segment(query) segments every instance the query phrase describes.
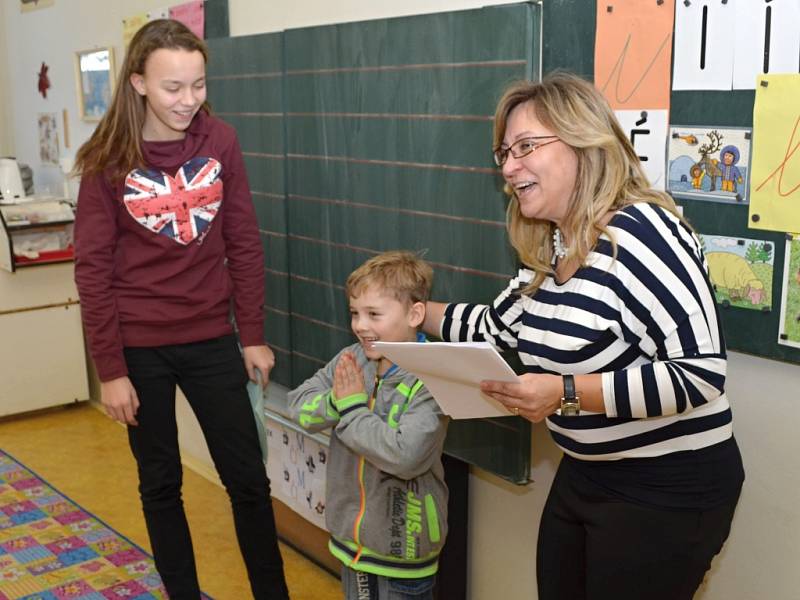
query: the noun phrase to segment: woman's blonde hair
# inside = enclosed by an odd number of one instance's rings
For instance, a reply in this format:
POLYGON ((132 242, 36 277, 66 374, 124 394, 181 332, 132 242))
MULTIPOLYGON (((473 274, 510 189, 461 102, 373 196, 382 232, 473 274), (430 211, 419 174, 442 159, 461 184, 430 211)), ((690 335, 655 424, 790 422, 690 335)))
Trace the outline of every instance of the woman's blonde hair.
MULTIPOLYGON (((577 258, 582 265, 601 233, 609 233, 602 220, 606 214, 637 202, 651 202, 679 216, 673 200, 668 194, 651 188, 634 149, 605 99, 592 84, 576 75, 564 72, 553 72, 538 82, 523 81, 512 84, 504 93, 495 111, 493 148, 499 148, 503 142, 510 113, 519 105, 527 104, 540 122, 576 153, 578 166, 575 185, 561 229, 570 243, 568 258, 577 258)), ((507 226, 511 243, 517 252, 522 263, 534 271, 534 279, 523 291, 528 294, 538 289, 547 274, 552 273, 554 224, 549 221, 525 217, 521 213, 515 191, 507 184, 504 190, 510 197, 507 213, 507 226)), ((613 236, 609 235, 615 252, 616 246, 613 236)))
MULTIPOLYGON (((190 52, 199 51, 207 63, 208 53, 205 43, 179 21, 167 19, 158 19, 145 24, 132 38, 126 54, 110 106, 90 138, 76 153, 73 175, 85 175, 105 171, 112 180, 122 179, 132 168, 144 166, 142 150, 142 133, 146 112, 146 99, 133 88, 130 79, 132 74, 144 74, 146 61, 153 52, 159 49, 185 50, 190 52)), ((201 109, 209 112, 208 103, 204 103, 201 109)))
POLYGON ((383 294, 391 295, 401 303, 409 305, 418 302, 426 302, 430 297, 433 275, 433 270, 427 262, 412 252, 408 251, 387 251, 371 258, 364 263, 351 273, 346 282, 345 289, 348 298, 357 297, 370 287, 383 294))

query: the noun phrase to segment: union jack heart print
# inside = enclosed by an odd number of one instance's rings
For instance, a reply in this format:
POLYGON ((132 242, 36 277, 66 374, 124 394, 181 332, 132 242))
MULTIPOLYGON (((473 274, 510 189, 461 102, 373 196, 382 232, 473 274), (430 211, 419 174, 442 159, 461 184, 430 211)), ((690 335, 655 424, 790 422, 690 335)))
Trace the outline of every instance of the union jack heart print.
POLYGON ((183 245, 187 245, 202 235, 211 225, 219 210, 223 195, 223 184, 220 178, 222 167, 216 159, 205 157, 196 157, 186 162, 177 172, 174 178, 159 170, 135 169, 126 176, 123 200, 129 214, 140 224, 154 233, 166 236, 183 245))

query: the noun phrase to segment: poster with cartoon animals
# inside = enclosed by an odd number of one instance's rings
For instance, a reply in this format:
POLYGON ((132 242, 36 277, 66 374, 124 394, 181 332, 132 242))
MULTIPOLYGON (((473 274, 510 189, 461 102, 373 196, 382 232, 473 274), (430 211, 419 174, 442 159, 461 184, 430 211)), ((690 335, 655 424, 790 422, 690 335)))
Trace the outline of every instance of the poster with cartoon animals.
POLYGON ((784 274, 782 290, 780 328, 778 343, 800 348, 800 235, 793 235, 787 234, 784 265, 784 274))
POLYGON ((671 126, 668 141, 667 190, 675 197, 679 198, 683 197, 737 203, 748 202, 749 192, 748 178, 750 158, 751 130, 744 128, 716 128, 671 126))
POLYGON ((268 416, 266 420, 266 431, 268 450, 267 471, 271 484, 272 494, 297 513, 320 528, 325 529, 325 488, 328 447, 311 437, 268 416))
POLYGON ((771 295, 774 266, 774 244, 769 241, 755 239, 708 235, 700 235, 709 269, 710 278, 714 289, 717 302, 724 307, 738 307, 754 310, 769 311, 772 307, 771 295))

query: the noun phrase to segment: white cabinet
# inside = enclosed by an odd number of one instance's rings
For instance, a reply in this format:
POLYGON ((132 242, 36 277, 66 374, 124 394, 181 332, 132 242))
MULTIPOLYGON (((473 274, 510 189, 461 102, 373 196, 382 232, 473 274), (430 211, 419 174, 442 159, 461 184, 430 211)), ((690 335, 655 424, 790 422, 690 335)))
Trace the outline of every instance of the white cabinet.
POLYGON ((46 198, 13 204, 0 205, 0 268, 13 272, 19 269, 32 266, 72 261, 74 257, 73 235, 74 215, 71 203, 57 199, 46 198))
POLYGON ((53 201, 0 206, 0 416, 39 409, 89 398, 86 363, 77 291, 73 280, 72 211, 69 205, 53 201))

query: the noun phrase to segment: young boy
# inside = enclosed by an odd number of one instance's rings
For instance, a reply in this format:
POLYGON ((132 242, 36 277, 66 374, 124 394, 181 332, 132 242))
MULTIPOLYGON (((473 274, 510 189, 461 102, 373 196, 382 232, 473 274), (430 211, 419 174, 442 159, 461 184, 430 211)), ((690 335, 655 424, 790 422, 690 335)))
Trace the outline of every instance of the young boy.
POLYGON ((422 600, 433 598, 434 574, 447 531, 447 492, 441 458, 448 420, 422 382, 393 364, 371 345, 376 341, 406 341, 425 340, 417 331, 424 319, 432 278, 432 268, 412 253, 395 251, 373 257, 349 275, 345 289, 350 303, 351 327, 359 342, 344 349, 312 377, 288 395, 291 416, 310 432, 332 427, 326 490, 326 524, 332 536, 328 549, 343 563, 342 582, 346 600, 384 600, 401 593, 422 600))

